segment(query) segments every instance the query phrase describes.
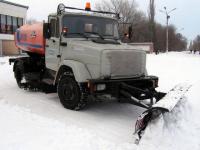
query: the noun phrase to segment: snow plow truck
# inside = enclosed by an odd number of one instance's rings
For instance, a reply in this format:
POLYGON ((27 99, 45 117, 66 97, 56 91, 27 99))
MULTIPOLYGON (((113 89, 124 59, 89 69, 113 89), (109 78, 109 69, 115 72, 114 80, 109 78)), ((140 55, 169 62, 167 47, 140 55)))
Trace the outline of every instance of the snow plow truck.
POLYGON ((59 4, 57 12, 49 15, 47 23, 38 23, 30 25, 25 25, 16 30, 15 37, 15 43, 18 48, 28 55, 15 58, 11 58, 9 63, 14 63, 13 69, 16 80, 19 87, 25 89, 39 89, 48 93, 53 92, 57 92, 61 103, 65 108, 73 110, 80 110, 86 105, 89 97, 96 98, 100 96, 107 95, 116 98, 119 102, 130 103, 142 107, 148 110, 144 117, 137 122, 137 133, 139 134, 144 130, 148 122, 150 121, 154 111, 161 112, 167 109, 153 106, 165 96, 165 93, 157 92, 156 89, 158 86, 158 77, 154 76, 148 76, 146 68, 146 52, 144 51, 135 49, 131 46, 120 41, 118 30, 118 24, 119 14, 111 12, 95 11, 90 9, 90 5, 88 2, 85 9, 67 7, 63 4, 59 4), (68 12, 69 8, 71 10, 78 10, 81 12, 68 12))

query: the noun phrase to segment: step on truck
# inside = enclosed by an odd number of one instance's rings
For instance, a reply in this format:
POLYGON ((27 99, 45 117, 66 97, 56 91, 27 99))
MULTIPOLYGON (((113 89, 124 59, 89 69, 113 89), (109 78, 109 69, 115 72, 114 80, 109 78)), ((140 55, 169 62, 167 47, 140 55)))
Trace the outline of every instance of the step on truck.
POLYGON ((82 109, 87 103, 87 102, 90 97, 94 99, 100 96, 108 95, 117 99, 119 102, 130 103, 146 109, 150 109, 154 103, 158 101, 165 96, 165 93, 157 92, 156 89, 158 86, 158 77, 154 76, 148 76, 146 68, 146 51, 135 49, 131 46, 120 41, 120 37, 118 31, 118 24, 119 14, 109 12, 97 11, 91 10, 89 2, 87 4, 85 9, 67 7, 63 4, 59 4, 57 11, 57 13, 49 14, 47 23, 38 23, 30 25, 25 25, 16 30, 15 37, 15 43, 18 48, 28 55, 15 58, 10 58, 10 63, 14 62, 13 70, 18 86, 25 89, 38 89, 47 92, 57 92, 61 103, 66 109, 77 110, 82 109), (76 10, 76 12, 68 11, 69 10, 76 10))

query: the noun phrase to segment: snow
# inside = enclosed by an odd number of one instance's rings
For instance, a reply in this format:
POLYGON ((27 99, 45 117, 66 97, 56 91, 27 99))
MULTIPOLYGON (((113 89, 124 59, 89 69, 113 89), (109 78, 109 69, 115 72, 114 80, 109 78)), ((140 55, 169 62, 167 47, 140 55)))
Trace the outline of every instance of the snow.
POLYGON ((200 55, 195 55, 185 52, 186 53, 177 52, 174 52, 166 54, 161 54, 157 56, 153 55, 149 55, 147 59, 147 63, 148 73, 150 74, 159 76, 160 80, 160 86, 159 90, 164 91, 166 92, 170 90, 175 86, 180 83, 185 83, 194 84, 200 81, 199 74, 200 76, 200 72, 198 69, 200 65, 200 55))
POLYGON ((199 114, 200 116, 199 99, 200 95, 199 91, 200 87, 198 81, 198 84, 194 85, 181 101, 171 113, 168 113, 163 116, 150 124, 147 129, 143 138, 140 144, 140 149, 146 149, 150 147, 150 149, 158 149, 167 150, 171 149, 176 150, 180 149, 185 150, 191 149, 194 150, 199 150, 200 148, 200 123, 199 114))
MULTIPOLYGON (((170 149, 176 150, 180 149, 185 150, 191 149, 196 150, 200 150, 200 118, 199 120, 200 110, 199 103, 200 95, 199 91, 200 89, 200 70, 198 69, 200 64, 200 55, 195 55, 184 53, 170 53, 166 55, 164 54, 155 58, 157 59, 155 61, 154 56, 151 56, 150 59, 157 62, 161 65, 165 64, 165 68, 159 68, 157 71, 161 78, 161 85, 164 85, 159 89, 168 89, 179 82, 185 82, 189 83, 193 85, 185 95, 184 97, 178 104, 172 112, 165 114, 150 124, 147 128, 139 146, 140 149, 148 149, 152 150, 157 149, 168 150, 172 150, 170 149), (166 68, 167 67, 166 74, 162 74, 166 68), (175 79, 172 78, 173 75, 175 75, 175 79), (168 67, 167 66, 167 60, 168 62, 168 67), (172 81, 169 80, 172 79, 172 81)), ((155 68, 151 71, 156 71, 155 68)), ((152 61, 149 62, 152 63, 152 61)))
POLYGON ((42 150, 46 149, 51 150, 95 150, 129 150, 136 149, 141 150, 145 149, 152 150, 158 149, 165 150, 171 149, 176 150, 181 149, 185 150, 191 148, 195 150, 200 150, 200 110, 199 106, 200 92, 200 70, 198 69, 200 65, 200 56, 186 53, 182 53, 170 52, 172 53, 156 55, 152 54, 148 55, 147 64, 148 73, 160 77, 160 85, 159 90, 166 92, 173 88, 176 85, 180 83, 188 83, 193 85, 184 98, 171 113, 166 114, 150 124, 145 133, 139 145, 135 145, 132 133, 134 132, 134 124, 139 114, 145 110, 129 104, 121 104, 114 101, 96 102, 89 105, 85 110, 79 111, 72 111, 64 109, 60 103, 57 94, 46 94, 38 92, 25 91, 18 88, 13 75, 12 68, 8 63, 8 57, 4 57, 0 58, 0 131, 0 147, 4 150, 42 150))

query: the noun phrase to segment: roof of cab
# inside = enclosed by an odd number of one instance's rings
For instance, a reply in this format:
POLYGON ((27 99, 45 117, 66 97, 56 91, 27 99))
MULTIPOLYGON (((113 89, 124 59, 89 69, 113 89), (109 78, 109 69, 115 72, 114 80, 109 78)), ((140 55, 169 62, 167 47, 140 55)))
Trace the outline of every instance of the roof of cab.
MULTIPOLYGON (((101 15, 97 13, 88 13, 74 12, 65 12, 61 15, 63 16, 68 15, 75 15, 84 16, 88 16, 97 17, 111 19, 116 20, 118 19, 112 16, 106 15, 101 14, 101 15)), ((48 16, 57 16, 57 13, 52 13, 48 16)))

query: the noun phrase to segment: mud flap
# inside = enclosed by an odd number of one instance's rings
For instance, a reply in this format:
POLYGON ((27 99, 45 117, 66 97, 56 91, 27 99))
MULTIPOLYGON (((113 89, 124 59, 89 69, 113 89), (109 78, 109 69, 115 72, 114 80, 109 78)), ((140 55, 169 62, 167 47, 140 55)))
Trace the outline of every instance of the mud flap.
POLYGON ((135 124, 135 131, 134 135, 135 139, 135 143, 138 144, 144 133, 146 128, 151 121, 157 118, 164 113, 169 112, 171 112, 178 102, 182 100, 184 96, 184 95, 191 87, 191 85, 185 84, 180 84, 176 86, 167 94, 167 95, 155 104, 149 109, 142 113, 138 118, 135 124))

